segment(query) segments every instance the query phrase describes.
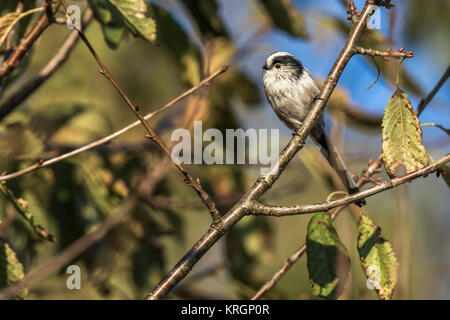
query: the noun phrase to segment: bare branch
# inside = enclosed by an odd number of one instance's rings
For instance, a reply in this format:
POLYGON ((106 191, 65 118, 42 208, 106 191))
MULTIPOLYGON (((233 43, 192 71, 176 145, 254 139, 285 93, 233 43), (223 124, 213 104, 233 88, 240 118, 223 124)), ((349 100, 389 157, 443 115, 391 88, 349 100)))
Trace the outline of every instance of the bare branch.
POLYGON ((414 57, 414 55, 412 51, 408 51, 404 52, 404 47, 401 48, 397 51, 392 51, 392 48, 388 48, 387 50, 383 51, 372 49, 371 48, 355 47, 354 50, 355 54, 368 55, 373 57, 377 56, 382 57, 382 58, 387 61, 389 57, 390 58, 401 59, 406 58, 410 58, 414 57))
POLYGON ((372 13, 370 6, 374 4, 376 0, 367 0, 358 22, 353 24, 352 28, 344 46, 322 87, 321 92, 303 123, 289 143, 281 153, 278 161, 265 176, 260 177, 246 194, 222 217, 218 221, 214 222, 204 235, 170 271, 151 292, 147 295, 146 299, 160 299, 164 297, 190 272, 192 268, 205 253, 231 228, 246 215, 246 207, 253 201, 259 198, 277 181, 284 169, 302 147, 308 135, 314 124, 320 116, 343 71, 353 54, 353 49, 356 45, 365 27, 368 20, 372 13))
MULTIPOLYGON (((148 133, 146 137, 154 141, 166 154, 171 159, 171 153, 169 149, 148 123, 139 110, 139 106, 133 103, 130 98, 114 78, 102 60, 98 55, 89 41, 81 29, 76 28, 79 36, 87 47, 101 69, 98 71, 107 79, 116 90, 133 112, 139 120, 148 133)), ((220 218, 220 214, 211 198, 203 189, 198 178, 195 180, 188 172, 182 163, 173 162, 174 164, 184 177, 184 182, 192 187, 201 199, 202 201, 208 209, 214 221, 218 220, 220 218)), ((60 0, 60 1, 67 12, 67 7, 64 0, 60 0)))
MULTIPOLYGON (((34 43, 40 36, 42 33, 50 24, 47 9, 46 12, 43 12, 34 26, 31 30, 20 42, 19 46, 17 46, 9 57, 4 61, 0 67, 0 81, 6 76, 8 75, 19 66, 20 62, 30 49, 34 43)), ((44 7, 47 8, 50 7, 46 1, 44 7)))
POLYGON ((427 175, 439 169, 440 166, 450 161, 450 154, 447 155, 429 165, 422 168, 414 172, 408 174, 404 176, 392 179, 368 189, 350 195, 340 199, 316 204, 308 205, 284 206, 279 206, 265 205, 254 201, 247 207, 248 211, 248 215, 258 215, 275 216, 277 217, 327 211, 336 207, 349 204, 357 200, 366 198, 410 181, 427 175))
MULTIPOLYGON (((85 145, 74 150, 48 160, 37 163, 28 167, 12 173, 0 176, 0 181, 5 181, 22 176, 23 175, 44 167, 48 166, 76 155, 80 153, 94 148, 106 143, 140 125, 141 121, 137 120, 129 125, 105 137, 85 145)), ((204 87, 209 85, 211 81, 228 69, 228 66, 224 66, 216 71, 208 77, 195 86, 186 91, 163 106, 151 112, 147 113, 143 118, 147 120, 153 117, 163 111, 171 107, 180 101, 204 87)))
POLYGON ((134 205, 134 201, 130 201, 128 204, 121 208, 117 212, 110 215, 95 228, 71 244, 62 251, 41 265, 25 275, 23 279, 4 288, 0 289, 0 300, 5 299, 9 299, 26 288, 32 287, 60 269, 100 240, 113 228, 123 220, 133 209, 134 205))
POLYGON ((438 82, 432 90, 427 96, 426 98, 422 99, 417 109, 417 114, 420 115, 428 104, 433 99, 435 95, 443 85, 449 77, 450 75, 450 64, 438 82))

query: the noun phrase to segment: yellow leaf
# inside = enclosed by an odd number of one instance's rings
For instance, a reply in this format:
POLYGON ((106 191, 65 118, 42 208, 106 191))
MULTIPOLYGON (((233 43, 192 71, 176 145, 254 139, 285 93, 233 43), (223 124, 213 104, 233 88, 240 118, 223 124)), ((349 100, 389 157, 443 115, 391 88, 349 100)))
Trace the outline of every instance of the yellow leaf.
POLYGON ((422 142, 422 132, 420 126, 419 121, 406 93, 398 88, 389 101, 385 110, 382 125, 382 138, 383 160, 388 176, 401 176, 415 171, 429 164, 430 160, 429 156, 422 142))

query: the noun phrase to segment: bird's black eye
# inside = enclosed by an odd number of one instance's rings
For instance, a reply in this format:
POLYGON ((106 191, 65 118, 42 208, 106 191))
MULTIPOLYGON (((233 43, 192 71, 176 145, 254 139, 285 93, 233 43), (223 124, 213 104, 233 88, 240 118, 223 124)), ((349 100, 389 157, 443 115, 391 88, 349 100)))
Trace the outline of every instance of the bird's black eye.
POLYGON ((281 64, 280 63, 277 63, 273 66, 276 66, 274 67, 278 69, 281 68, 281 64))

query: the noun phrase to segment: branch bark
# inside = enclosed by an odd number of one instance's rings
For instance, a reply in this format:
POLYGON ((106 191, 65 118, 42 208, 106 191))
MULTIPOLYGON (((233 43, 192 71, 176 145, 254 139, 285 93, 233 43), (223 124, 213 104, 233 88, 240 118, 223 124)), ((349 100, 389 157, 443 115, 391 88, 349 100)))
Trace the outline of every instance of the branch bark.
POLYGON ((416 171, 400 177, 392 179, 368 189, 350 195, 343 198, 331 201, 308 205, 284 206, 275 206, 262 204, 254 201, 247 207, 248 215, 258 215, 275 216, 277 217, 327 211, 336 207, 349 204, 357 200, 366 198, 392 188, 413 180, 427 175, 439 169, 440 166, 450 161, 450 154, 448 154, 429 165, 422 168, 416 171))
POLYGON ((278 161, 265 176, 260 177, 246 194, 222 217, 217 221, 215 221, 201 238, 146 297, 146 299, 160 299, 166 296, 169 292, 175 286, 190 272, 193 267, 199 260, 223 235, 245 216, 247 212, 246 208, 255 200, 258 199, 277 181, 284 169, 302 147, 310 131, 320 115, 336 85, 344 69, 354 53, 353 49, 356 45, 366 25, 368 18, 372 15, 371 5, 378 3, 376 0, 367 0, 361 13, 360 20, 353 25, 347 40, 328 76, 323 86, 320 94, 302 125, 281 153, 278 161))
MULTIPOLYGON (((98 55, 90 42, 81 29, 75 28, 79 36, 91 53, 100 68, 99 71, 111 84, 116 90, 137 117, 142 125, 148 133, 146 137, 154 141, 170 159, 171 153, 169 149, 148 123, 139 110, 139 106, 133 103, 130 98, 114 78, 109 70, 102 60, 98 55)), ((211 198, 203 189, 200 183, 199 179, 194 180, 182 163, 173 162, 177 168, 184 177, 184 182, 192 187, 198 195, 211 214, 213 221, 220 219, 220 214, 211 198)), ((64 0, 60 0, 60 1, 67 12, 67 7, 64 0)))
POLYGON ((387 50, 383 51, 378 50, 369 48, 358 47, 354 47, 354 51, 356 54, 367 55, 374 57, 377 56, 381 57, 386 60, 389 58, 401 59, 406 58, 412 58, 414 55, 412 51, 408 51, 404 52, 404 48, 403 47, 401 48, 397 51, 392 51, 392 48, 388 48, 387 50))

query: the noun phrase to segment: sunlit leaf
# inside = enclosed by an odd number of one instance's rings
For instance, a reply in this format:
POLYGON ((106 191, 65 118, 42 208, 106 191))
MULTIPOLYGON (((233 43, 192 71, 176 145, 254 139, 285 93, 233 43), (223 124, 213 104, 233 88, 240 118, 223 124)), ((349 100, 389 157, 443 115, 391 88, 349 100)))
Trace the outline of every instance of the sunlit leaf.
POLYGON ((427 165, 430 161, 428 153, 422 143, 422 133, 417 116, 408 98, 407 94, 398 88, 388 103, 384 112, 382 136, 383 142, 382 146, 383 152, 383 161, 388 175, 393 176, 401 176, 419 169, 427 165))
POLYGON ((381 228, 376 225, 369 217, 361 213, 358 223, 358 232, 357 247, 359 254, 362 268, 367 278, 367 285, 376 290, 379 299, 386 300, 391 298, 397 282, 398 263, 394 252, 390 242, 381 237, 381 228))
POLYGON ((350 273, 350 259, 347 250, 340 240, 338 235, 332 224, 331 216, 327 213, 318 213, 313 216, 308 225, 306 242, 307 266, 312 287, 312 292, 314 295, 328 299, 335 299, 339 298, 344 288, 350 273))
POLYGON ((114 6, 118 10, 122 16, 131 27, 132 31, 136 31, 140 36, 149 41, 153 43, 156 41, 156 24, 154 20, 150 17, 148 15, 146 2, 143 0, 108 0, 108 2, 114 6))
POLYGON ((302 14, 298 11, 290 0, 260 0, 271 20, 274 26, 286 32, 292 36, 302 38, 307 38, 306 24, 305 20, 302 14))
MULTIPOLYGON (((17 258, 16 254, 8 244, 0 238, 0 289, 20 280, 24 277, 23 265, 17 258)), ((15 297, 19 299, 23 299, 26 297, 28 290, 24 290, 24 291, 15 297)))

